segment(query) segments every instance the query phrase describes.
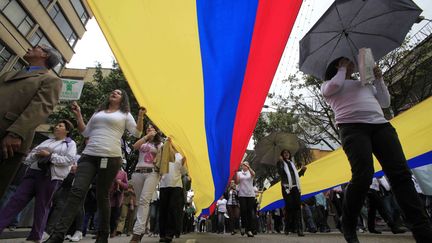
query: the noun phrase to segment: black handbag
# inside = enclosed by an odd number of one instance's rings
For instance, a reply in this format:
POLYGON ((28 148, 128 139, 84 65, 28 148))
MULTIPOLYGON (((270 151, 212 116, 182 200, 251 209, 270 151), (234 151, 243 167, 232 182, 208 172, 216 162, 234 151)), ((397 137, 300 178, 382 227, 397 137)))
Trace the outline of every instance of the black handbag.
POLYGON ((45 171, 49 169, 50 168, 51 160, 51 155, 48 156, 39 158, 37 161, 38 168, 42 170, 43 171, 45 171))

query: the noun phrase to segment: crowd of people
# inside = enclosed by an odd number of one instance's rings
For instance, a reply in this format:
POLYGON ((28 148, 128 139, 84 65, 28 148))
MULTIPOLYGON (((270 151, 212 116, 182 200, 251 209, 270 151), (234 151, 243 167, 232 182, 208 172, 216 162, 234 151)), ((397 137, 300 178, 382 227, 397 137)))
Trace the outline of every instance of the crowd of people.
POLYGON ((300 178, 308 170, 302 165, 299 169, 292 160, 291 150, 283 150, 276 165, 281 182, 281 192, 286 206, 269 212, 259 212, 259 190, 254 186, 255 172, 247 161, 241 162, 241 168, 236 172, 224 194, 217 200, 214 214, 197 218, 187 168, 187 159, 169 138, 165 138, 154 124, 147 124, 143 137, 145 108, 139 109, 137 121, 131 114, 127 93, 120 89, 113 89, 86 124, 79 105, 74 101, 70 109, 75 113, 76 127, 85 139, 78 152, 76 143, 70 135, 75 126, 67 118, 58 121, 53 128, 53 136, 30 149, 36 127, 46 119, 57 102, 61 84, 59 79, 49 74, 47 70, 55 66, 59 61, 58 52, 51 47, 37 46, 28 51, 24 58, 31 64, 28 70, 3 74, 0 78, 0 96, 17 102, 8 102, 0 107, 0 135, 2 140, 0 196, 4 202, 0 211, 0 234, 15 221, 18 214, 34 198, 34 213, 32 229, 27 239, 34 242, 60 243, 66 239, 76 242, 91 231, 95 234, 96 242, 108 242, 109 238, 123 234, 131 235, 130 243, 138 243, 146 234, 159 237, 159 242, 169 242, 184 233, 195 231, 240 234, 252 237, 259 232, 295 233, 302 238, 304 230, 311 232, 330 232, 327 218, 332 214, 336 228, 340 229, 347 242, 358 243, 357 232, 367 230, 372 233, 379 234, 376 224, 376 211, 394 234, 406 232, 404 226, 411 230, 417 242, 432 242, 432 233, 430 213, 430 198, 422 194, 408 168, 396 131, 384 117, 381 108, 389 105, 390 98, 379 68, 375 69, 376 83, 365 85, 351 78, 355 64, 347 58, 339 58, 330 64, 321 90, 323 95, 334 111, 336 123, 339 128, 342 145, 352 168, 352 178, 349 183, 318 194, 302 202, 300 178), (137 139, 132 147, 140 153, 130 180, 122 167, 124 163, 121 140, 126 130, 137 139), (27 91, 34 89, 26 101, 16 100, 14 89, 23 90, 27 83, 32 83, 35 87, 25 87, 27 91), (386 176, 373 179, 374 173, 372 154, 377 157, 386 176), (17 171, 24 166, 25 170, 22 177, 17 176, 17 171))

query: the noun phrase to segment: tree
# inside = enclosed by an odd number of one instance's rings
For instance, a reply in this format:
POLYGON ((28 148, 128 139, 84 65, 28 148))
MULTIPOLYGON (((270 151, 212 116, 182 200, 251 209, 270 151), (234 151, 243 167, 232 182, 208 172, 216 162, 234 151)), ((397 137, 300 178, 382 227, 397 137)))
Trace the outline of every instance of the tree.
MULTIPOLYGON (((409 39, 407 39, 401 47, 388 54, 380 60, 379 64, 382 69, 385 70, 384 79, 388 87, 391 98, 391 110, 394 115, 395 116, 418 103, 426 99, 432 95, 432 78, 429 73, 432 66, 432 36, 430 35, 417 45, 409 45, 409 39)), ((387 111, 387 117, 392 119, 392 115, 388 115, 391 112, 387 111)))
POLYGON ((297 121, 296 132, 306 145, 316 145, 322 142, 324 143, 333 150, 337 148, 341 143, 341 142, 338 136, 338 130, 334 118, 334 114, 330 106, 325 101, 320 91, 320 88, 323 81, 308 75, 304 75, 299 78, 299 73, 288 77, 284 82, 291 87, 287 97, 278 96, 275 103, 289 108, 297 121))

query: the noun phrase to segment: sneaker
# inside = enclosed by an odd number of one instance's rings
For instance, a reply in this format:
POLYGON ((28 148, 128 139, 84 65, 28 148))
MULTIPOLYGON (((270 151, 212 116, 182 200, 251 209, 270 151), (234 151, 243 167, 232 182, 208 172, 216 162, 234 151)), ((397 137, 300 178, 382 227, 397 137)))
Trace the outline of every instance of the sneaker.
POLYGON ((82 240, 83 236, 82 237, 82 232, 80 231, 76 231, 72 237, 70 237, 70 241, 74 242, 78 242, 78 241, 82 240))
POLYGON ((66 235, 65 240, 70 240, 72 236, 70 235, 66 235))
POLYGON ((15 226, 10 226, 8 227, 9 231, 15 231, 17 227, 15 226))
POLYGON ((248 237, 254 237, 254 234, 250 231, 248 231, 247 234, 248 237))
POLYGON ((47 241, 50 236, 47 232, 44 231, 42 237, 41 241, 43 242, 47 241))

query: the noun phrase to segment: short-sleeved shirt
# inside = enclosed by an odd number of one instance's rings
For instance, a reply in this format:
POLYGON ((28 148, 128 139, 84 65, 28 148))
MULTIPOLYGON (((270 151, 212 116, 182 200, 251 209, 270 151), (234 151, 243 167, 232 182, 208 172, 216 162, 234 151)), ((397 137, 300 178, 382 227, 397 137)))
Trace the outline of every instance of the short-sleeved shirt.
POLYGON ((240 171, 236 173, 239 179, 239 197, 251 197, 255 198, 255 192, 253 184, 253 178, 250 172, 249 171, 243 172, 245 171, 240 171))
POLYGON ((136 166, 137 168, 144 167, 154 167, 154 165, 153 163, 157 154, 158 150, 158 149, 154 143, 150 142, 145 142, 147 143, 142 144, 140 148, 139 149, 139 155, 138 162, 136 166))
POLYGON ((127 130, 134 136, 138 138, 142 134, 136 128, 136 122, 130 113, 124 113, 119 110, 115 112, 109 113, 105 111, 100 111, 94 114, 89 121, 82 135, 89 138, 88 142, 83 152, 83 154, 102 157, 122 157, 121 148, 121 138, 125 130, 127 130))

